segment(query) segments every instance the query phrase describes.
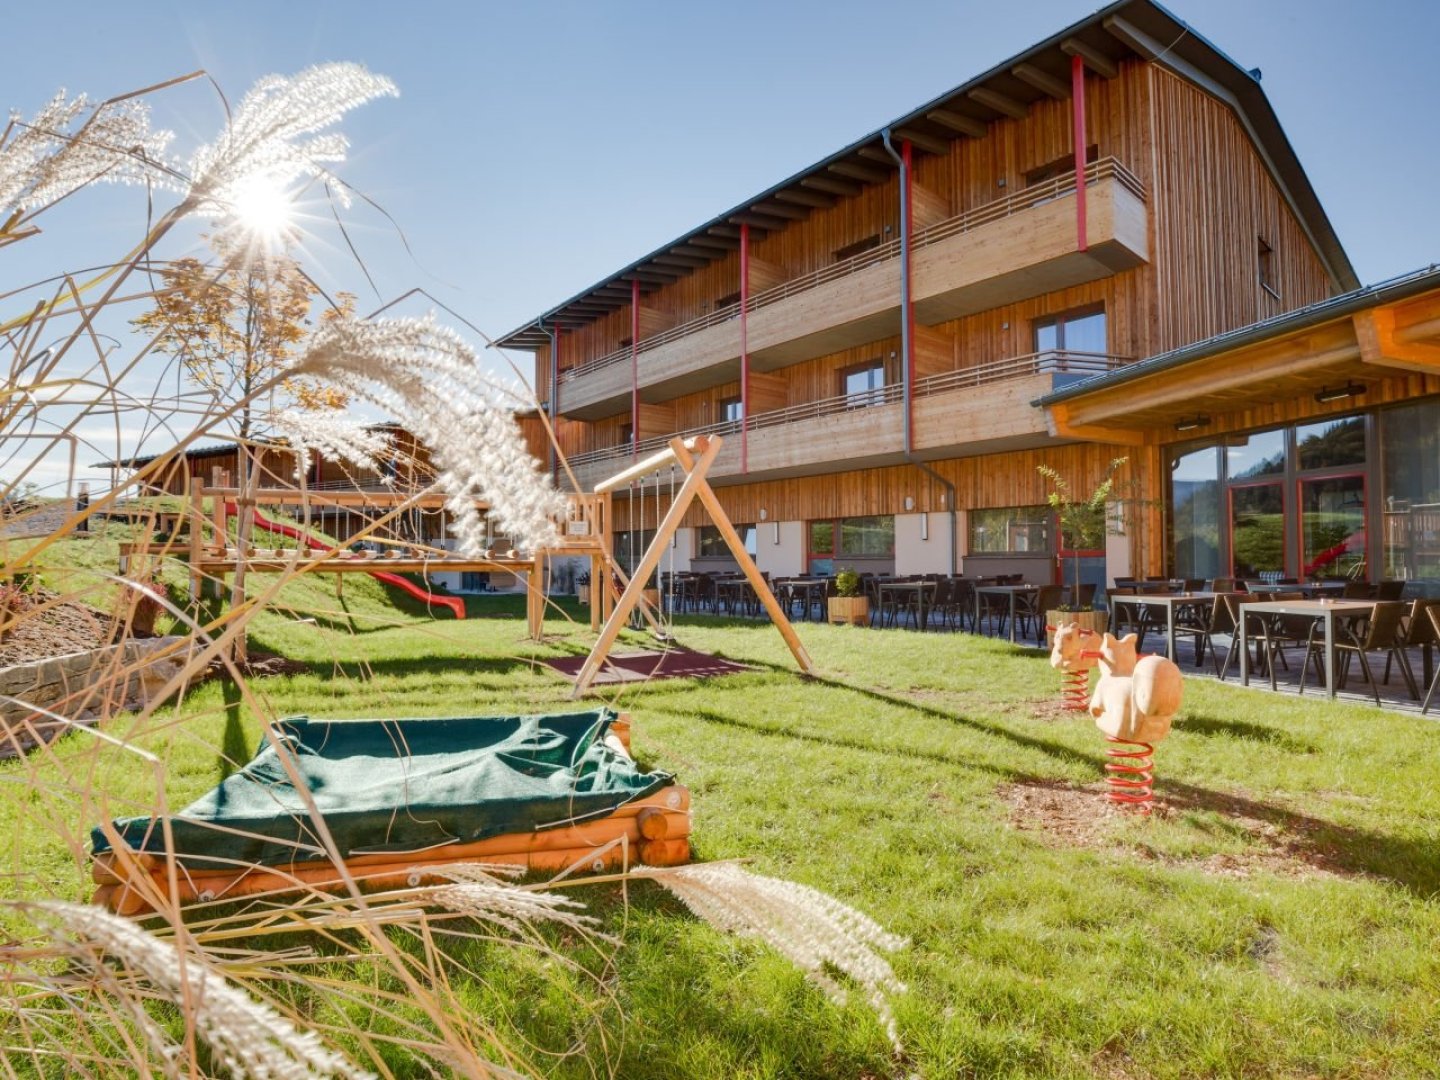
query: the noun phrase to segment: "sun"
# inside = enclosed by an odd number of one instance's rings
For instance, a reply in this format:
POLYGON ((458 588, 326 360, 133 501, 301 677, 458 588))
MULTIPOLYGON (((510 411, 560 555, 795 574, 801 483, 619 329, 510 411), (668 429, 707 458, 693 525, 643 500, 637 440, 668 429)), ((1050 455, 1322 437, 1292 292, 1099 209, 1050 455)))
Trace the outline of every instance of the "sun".
POLYGON ((236 225, 256 239, 266 243, 279 242, 294 230, 294 205, 288 193, 274 177, 256 174, 234 185, 229 196, 236 225))

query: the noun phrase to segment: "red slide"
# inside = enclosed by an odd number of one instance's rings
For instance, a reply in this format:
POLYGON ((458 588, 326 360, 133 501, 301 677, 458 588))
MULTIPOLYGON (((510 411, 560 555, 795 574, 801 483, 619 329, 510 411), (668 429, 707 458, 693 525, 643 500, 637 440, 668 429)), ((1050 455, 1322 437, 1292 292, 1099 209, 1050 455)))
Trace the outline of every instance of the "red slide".
MULTIPOLYGON (((463 599, 456 597, 445 597, 430 593, 402 576, 388 572, 372 571, 369 575, 377 580, 400 589, 428 605, 437 605, 449 608, 457 619, 465 619, 465 607, 463 599)), ((294 526, 271 520, 256 508, 253 515, 254 525, 260 529, 302 541, 313 550, 329 550, 333 545, 310 536, 294 526)), ((236 504, 227 504, 226 511, 233 516, 237 514, 236 504)))

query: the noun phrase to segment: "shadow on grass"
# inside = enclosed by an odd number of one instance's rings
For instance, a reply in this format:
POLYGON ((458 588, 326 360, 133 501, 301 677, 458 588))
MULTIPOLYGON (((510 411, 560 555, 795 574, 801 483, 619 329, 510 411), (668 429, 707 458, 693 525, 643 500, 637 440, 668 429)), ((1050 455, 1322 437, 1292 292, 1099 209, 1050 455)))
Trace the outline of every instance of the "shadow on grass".
POLYGON ((217 760, 219 780, 223 781, 244 765, 251 757, 251 750, 246 739, 241 718, 242 698, 240 687, 232 680, 226 679, 221 682, 225 717, 220 750, 217 760))
POLYGON ((1299 754, 1313 754, 1319 752, 1319 748, 1312 743, 1297 738, 1282 730, 1244 721, 1222 719, 1206 715, 1184 715, 1176 721, 1175 729, 1181 732, 1206 736, 1224 736, 1267 744, 1288 752, 1299 754))

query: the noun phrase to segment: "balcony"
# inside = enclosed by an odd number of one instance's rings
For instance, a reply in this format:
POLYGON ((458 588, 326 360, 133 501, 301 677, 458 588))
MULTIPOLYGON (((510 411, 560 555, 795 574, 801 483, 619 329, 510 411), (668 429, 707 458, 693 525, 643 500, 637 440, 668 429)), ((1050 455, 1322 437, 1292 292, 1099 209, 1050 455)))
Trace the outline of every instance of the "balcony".
MULTIPOLYGON (((1074 176, 1061 177, 1025 189, 917 232, 912 259, 916 321, 929 325, 1109 276, 1143 263, 1148 259, 1146 195, 1138 180, 1113 157, 1091 163, 1086 172, 1087 251, 1076 247, 1074 176)), ((756 294, 747 301, 750 360, 754 371, 772 370, 899 333, 899 239, 756 294)), ((663 401, 739 377, 739 305, 732 305, 643 340, 638 345, 641 397, 647 401, 663 401)), ((564 415, 592 420, 624 410, 630 391, 630 349, 625 348, 560 373, 559 402, 564 415)))
MULTIPOLYGON (((733 421, 686 430, 677 435, 717 434, 726 440, 711 470, 711 477, 720 484, 812 475, 898 463, 904 460, 902 387, 893 385, 875 390, 829 398, 755 415, 747 422, 733 421), (748 429, 748 472, 741 473, 741 427, 748 429)), ((1078 352, 1045 352, 982 364, 917 380, 913 405, 915 455, 924 458, 966 456, 1039 446, 1049 443, 1044 414, 1029 404, 1035 398, 1074 381, 1109 371, 1129 362, 1127 358, 1078 352)), ((662 448, 671 436, 643 439, 635 450, 627 446, 576 455, 568 460, 580 488, 587 491, 641 457, 662 448)))

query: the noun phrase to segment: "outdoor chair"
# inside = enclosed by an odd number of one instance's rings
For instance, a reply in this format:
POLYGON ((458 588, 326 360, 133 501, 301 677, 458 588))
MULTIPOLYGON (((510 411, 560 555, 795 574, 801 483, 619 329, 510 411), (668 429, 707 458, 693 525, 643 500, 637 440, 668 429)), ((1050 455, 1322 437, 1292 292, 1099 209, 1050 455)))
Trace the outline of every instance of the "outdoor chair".
MULTIPOLYGON (((1427 613, 1432 608, 1440 608, 1440 599, 1417 598, 1411 602, 1411 607, 1403 622, 1403 633, 1407 648, 1419 648, 1425 651, 1425 662, 1424 677, 1430 680, 1433 663, 1433 651, 1440 639, 1427 613)), ((1384 680, 1388 682, 1393 658, 1387 656, 1384 680)))
MULTIPOLYGON (((1376 602, 1370 617, 1347 624, 1337 623, 1334 648, 1340 661, 1339 684, 1342 688, 1347 680, 1351 655, 1357 656, 1363 673, 1372 690, 1377 706, 1381 704, 1379 688, 1380 682, 1375 679, 1368 658, 1369 653, 1383 651, 1399 659, 1399 665, 1412 698, 1419 701, 1420 697, 1405 649, 1402 621, 1406 613, 1405 605, 1398 601, 1376 602)), ((1318 656, 1325 646, 1318 622, 1310 630, 1306 654, 1307 667, 1312 654, 1318 656)), ((1306 670, 1302 667, 1300 689, 1304 690, 1306 670)))
MULTIPOLYGON (((1278 656, 1281 666, 1288 670, 1288 664, 1284 650, 1289 647, 1300 647, 1306 645, 1313 633, 1315 621, 1311 616, 1291 615, 1251 615, 1256 620, 1258 632, 1257 647, 1257 657, 1263 665, 1269 676, 1272 690, 1277 689, 1275 661, 1278 656)), ((1269 599, 1276 602, 1292 601, 1305 599, 1302 592, 1274 593, 1269 599)), ((1309 663, 1310 655, 1307 649, 1305 661, 1309 663)), ((1302 688, 1304 673, 1302 669, 1302 688)))
POLYGON ((1376 598, 1374 586, 1367 582, 1361 581, 1347 581, 1342 590, 1342 599, 1367 599, 1376 598))
POLYGON ((952 624, 964 631, 967 618, 972 622, 971 630, 979 630, 974 624, 975 608, 975 582, 960 578, 952 579, 953 587, 947 612, 952 619, 952 624))
MULTIPOLYGON (((1440 687, 1440 666, 1438 666, 1427 691, 1421 710, 1422 715, 1427 714, 1438 687, 1440 687)), ((1440 640, 1440 603, 1432 603, 1426 610, 1426 614, 1431 625, 1431 633, 1440 640)))
POLYGON ((1241 591, 1241 584, 1238 579, 1231 577, 1216 577, 1209 582, 1209 590, 1215 593, 1233 592, 1241 591))
POLYGON ((1406 582, 1402 580, 1382 580, 1376 587, 1375 598, 1380 601, 1398 601, 1402 598, 1406 582))
POLYGON ((1176 635, 1192 636, 1195 640, 1195 665, 1202 668, 1205 654, 1208 650, 1218 679, 1223 681, 1226 673, 1237 655, 1235 651, 1238 604, 1245 594, 1232 591, 1216 594, 1204 618, 1176 625, 1176 635), (1216 643, 1217 638, 1227 639, 1226 655, 1222 665, 1216 643))
POLYGON ((1035 594, 1017 596, 1016 607, 1016 615, 1021 635, 1029 635, 1032 631, 1037 644, 1043 644, 1046 638, 1046 613, 1067 602, 1070 592, 1069 587, 1061 585, 1045 585, 1035 594))
POLYGON ((927 627, 938 619, 939 627, 944 629, 952 605, 955 586, 953 581, 943 576, 936 576, 934 592, 927 598, 926 609, 926 621, 927 627))

